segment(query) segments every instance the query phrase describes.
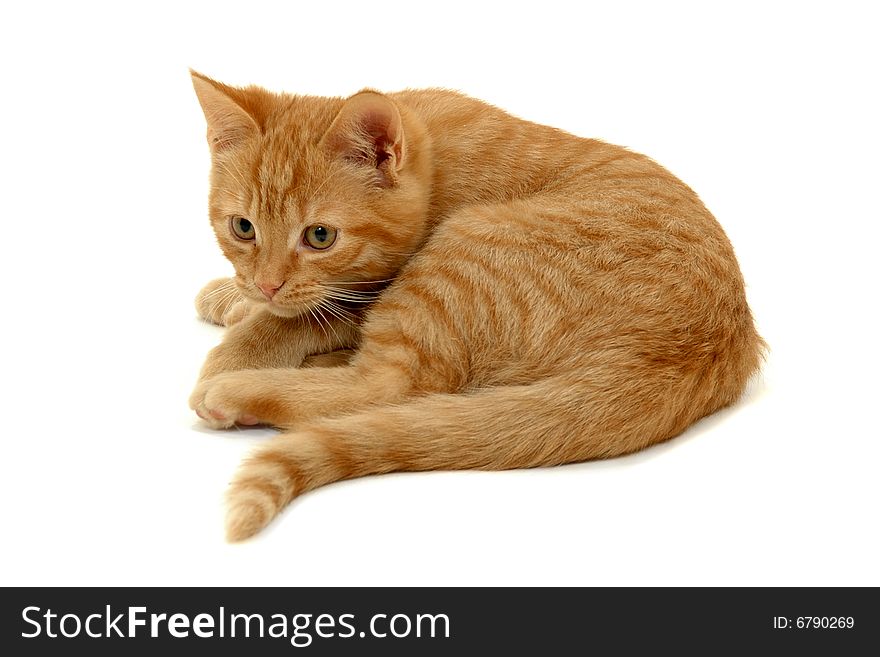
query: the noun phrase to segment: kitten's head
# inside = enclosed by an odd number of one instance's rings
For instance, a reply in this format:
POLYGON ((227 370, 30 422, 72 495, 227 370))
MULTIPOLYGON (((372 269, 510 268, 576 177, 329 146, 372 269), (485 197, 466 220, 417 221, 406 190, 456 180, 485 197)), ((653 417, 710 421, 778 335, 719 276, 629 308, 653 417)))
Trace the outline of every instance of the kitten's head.
POLYGON ((237 88, 225 85, 193 72, 193 83, 207 121, 212 160, 210 218, 222 251, 235 267, 235 282, 246 298, 282 316, 298 316, 333 299, 349 298, 393 277, 425 237, 430 174, 429 147, 422 125, 391 99, 367 90, 348 99, 279 95, 257 87, 237 88))

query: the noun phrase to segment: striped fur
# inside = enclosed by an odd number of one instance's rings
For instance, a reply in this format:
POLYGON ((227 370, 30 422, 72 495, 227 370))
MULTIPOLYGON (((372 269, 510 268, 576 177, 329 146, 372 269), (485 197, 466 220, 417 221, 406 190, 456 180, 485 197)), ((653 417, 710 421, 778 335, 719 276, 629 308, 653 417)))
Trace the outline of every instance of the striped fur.
POLYGON ((210 214, 221 248, 237 269, 235 279, 209 283, 196 302, 203 317, 230 326, 222 343, 209 354, 190 404, 212 427, 265 423, 285 429, 244 463, 229 491, 228 537, 235 542, 254 535, 296 496, 329 482, 383 472, 465 468, 504 469, 557 464, 622 455, 673 437, 700 418, 735 401, 760 363, 764 343, 755 330, 732 247, 715 219, 686 185, 648 158, 611 145, 517 119, 485 103, 445 90, 407 91, 385 95, 367 90, 347 100, 272 94, 259 88, 232 88, 194 73, 194 84, 207 118, 213 161, 210 214), (326 251, 314 251, 302 241, 303 230, 316 223, 338 229, 337 241, 326 251), (246 217, 257 230, 254 242, 237 240, 228 227, 230 216, 246 217), (282 284, 269 303, 256 284, 282 284))

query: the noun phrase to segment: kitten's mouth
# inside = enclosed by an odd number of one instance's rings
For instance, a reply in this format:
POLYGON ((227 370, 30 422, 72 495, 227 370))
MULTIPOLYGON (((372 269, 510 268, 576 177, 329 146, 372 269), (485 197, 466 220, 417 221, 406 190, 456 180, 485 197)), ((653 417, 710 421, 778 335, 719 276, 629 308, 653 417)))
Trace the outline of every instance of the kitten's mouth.
POLYGON ((274 314, 281 317, 291 318, 306 314, 308 310, 308 304, 299 302, 294 304, 287 303, 283 304, 277 302, 277 301, 272 300, 270 301, 263 301, 265 307, 274 314))
POLYGON ((320 298, 303 298, 292 300, 287 299, 282 302, 275 300, 263 300, 264 307, 277 316, 288 318, 292 318, 307 315, 313 309, 320 305, 320 298))

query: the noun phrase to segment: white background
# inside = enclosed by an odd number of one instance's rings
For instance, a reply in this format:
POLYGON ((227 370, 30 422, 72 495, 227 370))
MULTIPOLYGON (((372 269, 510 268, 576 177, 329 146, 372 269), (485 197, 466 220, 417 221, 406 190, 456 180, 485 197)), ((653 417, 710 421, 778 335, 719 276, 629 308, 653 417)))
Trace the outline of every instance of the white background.
POLYGON ((477 3, 362 2, 259 3, 231 3, 5 3, 0 11, 2 273, 1 584, 240 584, 879 585, 877 376, 878 180, 877 24, 866 3, 645 3, 477 3), (335 484, 298 499, 266 533, 242 545, 225 544, 222 493, 238 463, 270 430, 211 432, 188 410, 186 400, 204 355, 222 333, 197 321, 191 300, 205 281, 230 271, 208 228, 206 201, 209 160, 201 113, 187 74, 189 66, 228 82, 302 93, 346 95, 362 87, 451 86, 522 116, 649 153, 695 188, 726 229, 738 253, 759 327, 773 349, 765 368, 741 404, 700 423, 673 442, 624 459, 523 472, 399 474, 335 484))

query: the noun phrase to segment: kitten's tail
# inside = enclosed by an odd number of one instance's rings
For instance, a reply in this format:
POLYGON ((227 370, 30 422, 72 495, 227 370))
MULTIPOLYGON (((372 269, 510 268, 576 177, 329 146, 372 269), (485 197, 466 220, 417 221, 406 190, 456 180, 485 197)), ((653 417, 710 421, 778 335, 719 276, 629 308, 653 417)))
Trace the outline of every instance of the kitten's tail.
POLYGON ((228 499, 227 536, 230 541, 241 541, 261 531, 294 497, 328 483, 366 475, 400 471, 468 469, 509 469, 561 464, 622 455, 675 436, 695 420, 737 399, 754 367, 748 367, 738 372, 719 372, 717 367, 672 379, 618 369, 596 362, 576 377, 559 376, 526 385, 497 387, 456 394, 433 394, 398 405, 374 407, 352 415, 322 420, 298 431, 279 435, 260 448, 243 466, 230 487, 228 499))

